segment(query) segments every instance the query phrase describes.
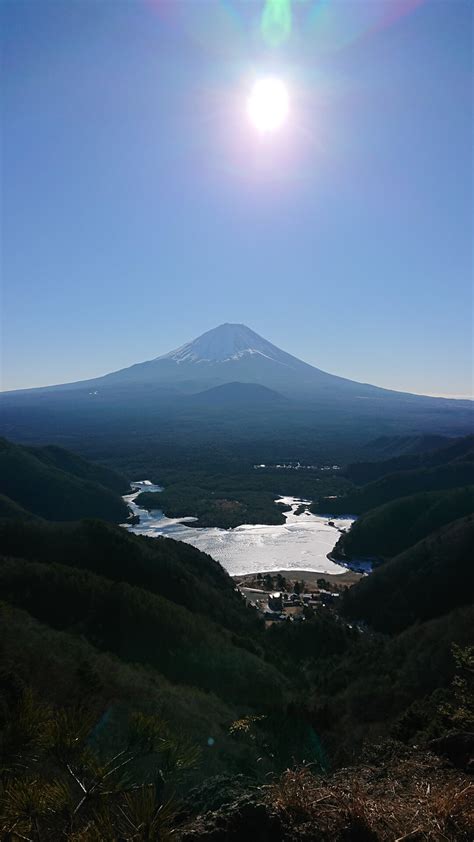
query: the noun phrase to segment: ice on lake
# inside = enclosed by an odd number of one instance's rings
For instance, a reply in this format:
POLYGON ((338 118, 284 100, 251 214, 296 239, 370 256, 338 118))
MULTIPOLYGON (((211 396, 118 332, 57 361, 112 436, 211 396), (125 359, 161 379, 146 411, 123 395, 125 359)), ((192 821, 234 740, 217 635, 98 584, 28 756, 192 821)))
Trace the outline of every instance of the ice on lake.
POLYGON ((292 497, 280 497, 276 502, 290 506, 291 510, 285 513, 285 523, 281 525, 256 525, 246 524, 232 529, 208 528, 196 528, 191 525, 195 519, 190 517, 176 519, 168 518, 159 510, 148 512, 138 507, 134 501, 140 491, 162 491, 161 487, 146 481, 132 483, 133 492, 123 498, 133 512, 141 517, 138 524, 125 526, 132 532, 153 537, 162 536, 184 541, 207 553, 220 562, 231 575, 283 570, 300 570, 334 574, 343 573, 347 568, 330 561, 327 557, 335 545, 340 535, 339 529, 348 529, 354 521, 352 517, 334 518, 314 515, 307 511, 300 515, 294 514, 299 506, 310 501, 292 497), (334 525, 328 525, 329 518, 334 525))

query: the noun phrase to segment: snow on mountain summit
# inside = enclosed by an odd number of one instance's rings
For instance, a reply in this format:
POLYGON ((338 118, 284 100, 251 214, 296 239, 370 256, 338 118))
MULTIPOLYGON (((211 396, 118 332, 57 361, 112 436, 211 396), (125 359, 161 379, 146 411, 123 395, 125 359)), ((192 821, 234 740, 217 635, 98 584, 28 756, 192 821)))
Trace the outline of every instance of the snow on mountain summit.
POLYGON ((172 360, 177 363, 219 363, 257 354, 282 364, 288 365, 288 355, 243 324, 225 323, 203 334, 197 338, 170 352, 157 358, 172 360))
POLYGON ((262 407, 271 405, 280 410, 286 398, 309 402, 309 406, 329 407, 346 412, 358 411, 372 406, 373 410, 382 411, 383 407, 395 406, 397 412, 435 403, 441 408, 447 403, 446 411, 453 412, 455 402, 399 393, 334 375, 313 366, 277 347, 243 324, 225 323, 170 352, 93 379, 47 387, 38 390, 42 395, 48 392, 67 393, 76 390, 81 393, 84 399, 101 405, 110 398, 110 406, 139 407, 148 413, 171 404, 178 412, 180 396, 200 395, 196 400, 196 408, 201 412, 204 405, 228 409, 232 406, 262 407))

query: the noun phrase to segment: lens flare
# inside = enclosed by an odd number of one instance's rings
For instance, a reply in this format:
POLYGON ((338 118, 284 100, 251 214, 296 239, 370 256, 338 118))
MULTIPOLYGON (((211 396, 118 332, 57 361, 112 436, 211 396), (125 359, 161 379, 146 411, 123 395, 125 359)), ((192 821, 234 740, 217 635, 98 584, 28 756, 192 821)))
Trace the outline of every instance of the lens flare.
POLYGON ((247 109, 249 118, 258 131, 262 133, 272 132, 280 128, 286 120, 289 112, 289 100, 288 91, 284 83, 276 77, 266 77, 256 81, 248 98, 247 109))
POLYGON ((261 29, 264 41, 271 46, 275 47, 278 46, 288 39, 291 33, 292 21, 291 4, 291 0, 266 0, 261 19, 261 29))

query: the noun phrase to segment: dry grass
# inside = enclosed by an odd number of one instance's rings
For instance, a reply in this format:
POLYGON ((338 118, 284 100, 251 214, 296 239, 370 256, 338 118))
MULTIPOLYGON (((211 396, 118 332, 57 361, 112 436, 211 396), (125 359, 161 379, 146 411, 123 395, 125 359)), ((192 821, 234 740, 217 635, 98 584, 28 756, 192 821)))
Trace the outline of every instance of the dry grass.
POLYGON ((444 767, 441 761, 431 756, 413 753, 384 765, 370 765, 342 770, 328 778, 317 777, 306 767, 287 771, 276 784, 268 787, 266 795, 268 800, 284 818, 285 825, 292 830, 292 839, 316 838, 323 840, 351 840, 363 842, 458 842, 474 840, 474 784, 460 773, 444 767))

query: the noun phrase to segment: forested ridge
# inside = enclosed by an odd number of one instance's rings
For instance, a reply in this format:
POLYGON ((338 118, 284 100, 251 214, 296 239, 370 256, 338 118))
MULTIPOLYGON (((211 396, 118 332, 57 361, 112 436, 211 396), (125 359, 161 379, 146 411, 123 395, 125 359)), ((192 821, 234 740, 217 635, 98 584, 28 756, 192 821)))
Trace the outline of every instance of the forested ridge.
POLYGON ((345 473, 355 484, 361 484, 373 481, 383 476, 403 471, 434 467, 454 461, 474 460, 474 436, 470 435, 459 438, 444 438, 440 436, 396 437, 386 440, 382 439, 375 442, 368 449, 376 456, 375 461, 366 462, 360 461, 348 465, 345 473), (390 455, 390 451, 396 452, 400 450, 408 450, 397 455, 390 455), (388 450, 389 458, 385 457, 388 450))
POLYGON ((350 530, 341 536, 332 554, 336 558, 346 558, 367 556, 383 559, 392 557, 426 537, 431 533, 451 522, 474 512, 474 486, 470 486, 439 491, 430 491, 399 498, 370 510, 355 521, 350 530))
POLYGON ((474 484, 474 436, 467 436, 454 440, 447 446, 423 454, 408 455, 372 463, 355 463, 347 465, 343 474, 359 486, 351 489, 336 500, 319 496, 311 509, 316 512, 330 511, 335 514, 350 513, 358 515, 383 504, 399 498, 421 492, 444 490, 474 484))
POLYGON ((373 628, 386 632, 397 632, 415 623, 443 615, 456 608, 472 603, 474 591, 474 567, 472 553, 474 542, 474 515, 469 515, 446 525, 385 563, 344 595, 344 613, 353 619, 362 618, 373 628))
POLYGON ((109 468, 93 464, 60 447, 24 447, 1 438, 0 443, 0 491, 3 511, 8 506, 11 512, 18 505, 31 515, 55 521, 73 520, 84 517, 100 517, 106 520, 118 523, 128 518, 128 509, 121 497, 128 489, 128 481, 121 475, 109 468))

